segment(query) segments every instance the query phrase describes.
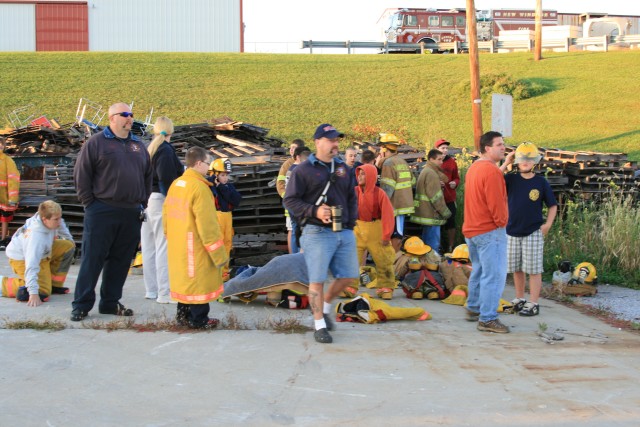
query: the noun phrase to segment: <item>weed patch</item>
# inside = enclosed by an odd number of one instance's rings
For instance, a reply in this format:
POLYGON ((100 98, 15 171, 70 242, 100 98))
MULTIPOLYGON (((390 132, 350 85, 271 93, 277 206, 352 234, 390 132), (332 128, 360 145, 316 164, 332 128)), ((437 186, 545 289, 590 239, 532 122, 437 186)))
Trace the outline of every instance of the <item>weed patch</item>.
POLYGON ((64 330, 66 327, 65 321, 48 319, 42 320, 18 320, 14 321, 5 319, 4 328, 7 329, 21 330, 24 329, 41 330, 52 331, 59 331, 64 330))

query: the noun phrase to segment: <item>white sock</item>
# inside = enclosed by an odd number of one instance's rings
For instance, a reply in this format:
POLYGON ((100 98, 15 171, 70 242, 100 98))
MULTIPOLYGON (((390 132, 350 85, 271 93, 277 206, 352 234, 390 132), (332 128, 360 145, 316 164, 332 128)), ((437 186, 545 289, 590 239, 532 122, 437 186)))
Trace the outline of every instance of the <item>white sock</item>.
POLYGON ((330 303, 324 302, 323 305, 323 312, 324 314, 328 314, 331 313, 331 309, 332 305, 330 303))
POLYGON ((319 330, 323 328, 326 328, 326 324, 324 318, 317 320, 314 319, 315 330, 319 330))

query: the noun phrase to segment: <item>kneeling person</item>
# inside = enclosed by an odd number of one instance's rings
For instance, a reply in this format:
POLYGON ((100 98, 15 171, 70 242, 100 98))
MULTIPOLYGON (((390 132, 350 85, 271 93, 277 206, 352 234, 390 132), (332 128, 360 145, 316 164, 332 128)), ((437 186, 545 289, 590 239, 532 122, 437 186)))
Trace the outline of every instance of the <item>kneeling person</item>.
POLYGON ((11 267, 18 278, 2 280, 3 296, 15 296, 22 301, 28 301, 28 306, 38 306, 51 294, 66 294, 70 290, 63 285, 74 257, 75 243, 62 217, 61 206, 56 202, 49 200, 40 204, 37 212, 33 217, 29 218, 21 228, 17 230, 6 249, 6 253, 11 267))

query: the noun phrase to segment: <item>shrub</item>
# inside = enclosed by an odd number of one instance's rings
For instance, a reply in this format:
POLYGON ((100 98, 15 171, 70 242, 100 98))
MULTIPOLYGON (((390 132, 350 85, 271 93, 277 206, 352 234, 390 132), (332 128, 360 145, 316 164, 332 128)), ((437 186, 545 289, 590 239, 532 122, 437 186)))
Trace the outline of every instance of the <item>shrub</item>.
POLYGON ((640 289, 640 257, 638 251, 638 242, 640 238, 640 208, 632 196, 627 196, 612 191, 599 200, 569 201, 562 206, 554 225, 545 242, 545 269, 548 273, 557 269, 557 262, 563 259, 571 260, 574 265, 581 262, 590 262, 596 267, 600 283, 612 283, 632 288, 640 289))
MULTIPOLYGON (((517 80, 503 73, 499 74, 488 74, 482 75, 480 79, 481 93, 481 97, 486 98, 495 93, 511 95, 514 100, 522 100, 534 97, 542 94, 547 90, 542 84, 524 79, 517 80)), ((460 86, 462 92, 467 95, 470 89, 470 82, 464 81, 460 86)))

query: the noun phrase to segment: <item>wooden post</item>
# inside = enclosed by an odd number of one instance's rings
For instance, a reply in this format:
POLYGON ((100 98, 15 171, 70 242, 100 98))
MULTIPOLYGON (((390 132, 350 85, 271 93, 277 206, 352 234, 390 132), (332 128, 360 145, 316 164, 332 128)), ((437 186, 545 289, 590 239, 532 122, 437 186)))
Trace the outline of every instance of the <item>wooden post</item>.
POLYGON ((387 54, 389 53, 388 42, 386 39, 384 42, 384 53, 387 54))
POLYGON ((309 44, 310 54, 313 54, 313 41, 311 40, 309 40, 309 44))
POLYGON ((542 58, 542 19, 543 15, 542 6, 542 0, 536 0, 535 25, 535 46, 534 57, 535 61, 540 61, 542 58))
POLYGON ((608 48, 609 40, 607 35, 603 35, 603 46, 604 52, 608 52, 608 48))
POLYGON ((474 148, 479 151, 480 138, 483 132, 482 127, 481 99, 480 92, 479 62, 475 8, 474 0, 466 0, 466 7, 467 35, 467 40, 469 47, 470 73, 470 82, 472 107, 474 138, 474 148))
POLYGON ((425 44, 424 42, 420 42, 420 51, 421 55, 424 54, 424 44, 425 44))
POLYGON ((459 52, 459 41, 454 41, 454 54, 458 54, 459 52))
POLYGON ((570 38, 566 38, 565 43, 565 52, 569 52, 571 44, 571 38, 569 37, 570 38))
POLYGON ((350 40, 347 40, 346 44, 348 52, 348 54, 351 54, 351 44, 350 40))

